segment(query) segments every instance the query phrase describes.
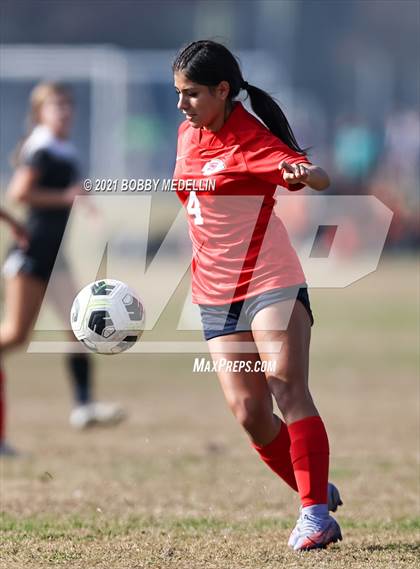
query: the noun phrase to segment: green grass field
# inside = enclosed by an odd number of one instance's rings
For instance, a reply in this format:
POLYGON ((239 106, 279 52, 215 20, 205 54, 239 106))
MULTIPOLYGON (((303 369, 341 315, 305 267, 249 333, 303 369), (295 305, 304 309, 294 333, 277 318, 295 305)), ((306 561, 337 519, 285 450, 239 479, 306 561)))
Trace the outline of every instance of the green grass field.
POLYGON ((345 505, 337 515, 345 541, 324 551, 294 554, 285 545, 297 514, 298 498, 260 462, 227 409, 214 374, 192 374, 193 355, 134 355, 95 358, 100 399, 119 399, 129 410, 129 420, 117 428, 76 433, 68 428, 69 389, 60 355, 16 354, 6 360, 10 409, 10 440, 27 455, 1 464, 1 518, 0 565, 1 569, 58 567, 118 569, 169 568, 183 569, 376 568, 396 569, 419 566, 418 407, 418 274, 415 263, 409 259, 383 261, 376 272, 344 290, 313 290, 311 297, 316 320, 312 341, 311 386, 329 432, 331 449, 331 479, 339 485, 345 505))

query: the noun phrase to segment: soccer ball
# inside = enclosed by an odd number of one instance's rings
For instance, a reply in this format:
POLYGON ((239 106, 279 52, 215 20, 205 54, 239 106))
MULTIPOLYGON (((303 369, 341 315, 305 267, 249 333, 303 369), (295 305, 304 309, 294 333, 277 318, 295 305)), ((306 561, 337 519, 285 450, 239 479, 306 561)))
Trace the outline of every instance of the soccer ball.
POLYGON ((84 344, 91 351, 102 354, 116 354, 131 348, 142 334, 144 326, 145 313, 143 304, 136 293, 121 281, 110 279, 104 279, 92 283, 84 287, 78 294, 73 303, 70 316, 71 326, 76 338, 84 344))

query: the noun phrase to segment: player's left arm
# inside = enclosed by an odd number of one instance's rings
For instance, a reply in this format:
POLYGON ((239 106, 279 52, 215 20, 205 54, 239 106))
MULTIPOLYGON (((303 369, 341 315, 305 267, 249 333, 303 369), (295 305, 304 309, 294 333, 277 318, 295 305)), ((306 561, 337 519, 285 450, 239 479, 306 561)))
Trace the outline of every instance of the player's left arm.
POLYGON ((320 191, 324 190, 330 186, 330 180, 328 175, 321 167, 307 163, 292 164, 284 160, 279 165, 279 169, 282 170, 284 181, 290 185, 299 184, 304 184, 315 190, 320 191))

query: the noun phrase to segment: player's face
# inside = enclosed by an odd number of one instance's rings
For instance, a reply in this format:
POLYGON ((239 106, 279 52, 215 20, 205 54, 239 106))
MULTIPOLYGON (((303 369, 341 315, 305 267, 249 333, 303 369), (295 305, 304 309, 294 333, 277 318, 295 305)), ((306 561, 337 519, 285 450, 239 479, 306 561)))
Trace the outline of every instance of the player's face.
POLYGON ((63 95, 55 94, 51 94, 42 105, 40 112, 40 123, 49 127, 56 136, 60 138, 67 138, 69 134, 73 116, 73 106, 70 100, 63 95))
POLYGON ((203 127, 209 130, 218 130, 224 124, 225 111, 226 103, 229 91, 229 85, 226 81, 222 81, 219 85, 211 88, 207 86, 192 82, 181 72, 175 72, 174 77, 174 83, 176 91, 179 95, 178 108, 194 128, 198 128, 203 127))

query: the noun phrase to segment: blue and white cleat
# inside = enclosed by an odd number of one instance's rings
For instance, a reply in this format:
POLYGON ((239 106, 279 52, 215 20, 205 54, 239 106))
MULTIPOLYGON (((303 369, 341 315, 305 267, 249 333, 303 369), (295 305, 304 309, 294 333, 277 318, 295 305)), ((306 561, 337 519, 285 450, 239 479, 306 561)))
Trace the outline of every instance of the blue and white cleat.
POLYGON ((70 425, 76 429, 82 430, 92 426, 111 426, 119 423, 126 418, 126 414, 123 408, 118 403, 96 402, 90 402, 92 403, 82 404, 73 409, 70 416, 70 425))
MULTIPOLYGON (((338 507, 343 505, 339 491, 337 487, 333 483, 329 482, 328 485, 328 510, 333 512, 337 511, 338 507)), ((295 527, 292 531, 288 541, 288 546, 293 548, 297 540, 299 533, 299 525, 301 521, 302 515, 302 507, 300 507, 300 514, 295 527)))
POLYGON ((294 551, 305 551, 315 549, 325 548, 329 545, 343 539, 338 522, 328 514, 323 516, 316 516, 309 513, 303 513, 298 526, 298 533, 297 538, 293 547, 294 551))
POLYGON ((0 441, 0 457, 6 457, 10 458, 15 457, 19 457, 20 455, 19 451, 6 442, 2 441, 1 443, 0 441))

